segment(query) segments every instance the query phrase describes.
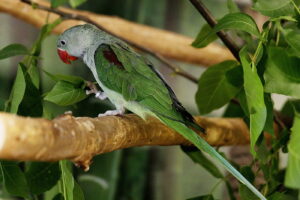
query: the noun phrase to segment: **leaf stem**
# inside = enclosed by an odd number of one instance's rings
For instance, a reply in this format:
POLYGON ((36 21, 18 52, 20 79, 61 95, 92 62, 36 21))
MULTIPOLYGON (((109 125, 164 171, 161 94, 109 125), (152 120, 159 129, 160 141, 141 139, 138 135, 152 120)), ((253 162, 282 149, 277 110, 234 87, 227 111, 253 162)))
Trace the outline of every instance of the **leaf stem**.
POLYGON ((252 65, 255 65, 257 61, 257 59, 262 50, 263 44, 266 36, 268 32, 269 31, 263 31, 262 36, 259 42, 253 57, 252 60, 252 65))
POLYGON ((300 16, 300 9, 299 8, 294 1, 295 0, 291 0, 291 2, 298 13, 300 16))
POLYGON ((276 41, 275 42, 276 46, 278 46, 280 39, 280 32, 277 28, 276 33, 276 41))

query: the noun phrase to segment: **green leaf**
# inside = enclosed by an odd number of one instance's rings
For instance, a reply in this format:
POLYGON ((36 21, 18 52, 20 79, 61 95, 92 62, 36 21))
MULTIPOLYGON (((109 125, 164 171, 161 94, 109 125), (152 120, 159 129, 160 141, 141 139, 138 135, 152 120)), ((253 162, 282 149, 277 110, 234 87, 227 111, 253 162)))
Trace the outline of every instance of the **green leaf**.
POLYGON ((30 79, 33 84, 35 88, 39 89, 40 87, 40 73, 37 65, 31 64, 33 65, 29 66, 27 72, 30 77, 30 79))
POLYGON ((38 195, 50 189, 57 183, 60 178, 61 173, 58 162, 51 162, 47 163, 43 162, 34 162, 30 163, 28 171, 26 171, 25 176, 26 174, 27 181, 29 185, 31 193, 38 195))
POLYGON ((74 8, 84 3, 85 2, 87 1, 85 0, 69 0, 70 5, 74 8))
POLYGON ((269 199, 267 200, 295 200, 295 197, 294 197, 290 195, 278 192, 276 192, 267 198, 269 199))
POLYGON ((1 161, 0 164, 2 174, 4 181, 3 183, 6 190, 8 192, 12 195, 21 197, 25 198, 29 198, 30 194, 28 185, 26 181, 25 175, 21 170, 17 163, 15 162, 5 161, 1 161))
MULTIPOLYGON (((82 170, 79 171, 78 181, 85 194, 85 198, 89 200, 111 200, 120 199, 117 192, 117 188, 121 177, 120 171, 121 167, 120 164, 122 160, 122 154, 123 150, 119 151, 116 151, 105 154, 99 155, 93 158, 93 165, 91 169, 87 172, 82 173, 82 170)), ((132 191, 127 191, 130 192, 132 191)))
POLYGON ((244 113, 245 116, 249 118, 250 118, 250 115, 247 103, 246 92, 245 94, 245 90, 244 88, 238 93, 237 98, 239 102, 239 104, 244 113))
POLYGON ((280 138, 278 139, 277 140, 272 146, 272 148, 274 152, 280 150, 282 147, 282 152, 285 153, 287 153, 287 145, 290 138, 290 132, 286 129, 280 132, 280 138))
POLYGON ((230 13, 233 13, 240 12, 240 10, 237 5, 233 0, 227 0, 227 7, 230 13))
POLYGON ((59 193, 55 195, 52 200, 64 200, 64 197, 62 193, 59 193))
POLYGON ((300 70, 299 66, 300 58, 288 56, 286 50, 282 48, 276 47, 271 47, 268 51, 268 58, 266 64, 266 70, 264 74, 265 84, 265 91, 271 93, 276 93, 290 96, 300 98, 300 70))
POLYGON ((64 81, 58 81, 51 91, 48 93, 44 99, 50 102, 57 104, 61 106, 65 106, 74 104, 86 98, 87 96, 85 92, 82 88, 78 87, 68 82, 64 81))
POLYGON ((213 175, 213 176, 217 178, 221 178, 225 177, 223 175, 213 162, 208 159, 200 150, 193 148, 192 150, 190 147, 186 147, 182 146, 182 149, 194 162, 199 164, 200 165, 213 175))
POLYGON ((75 186, 74 185, 74 179, 72 174, 70 170, 70 166, 69 163, 71 162, 64 160, 60 161, 59 161, 61 172, 61 178, 59 183, 60 187, 60 191, 63 195, 65 200, 73 200, 74 194, 74 190, 73 192, 75 186))
POLYGON ((193 41, 192 46, 198 48, 202 48, 206 46, 215 40, 219 38, 218 37, 216 34, 210 34, 212 30, 212 29, 209 24, 204 24, 200 31, 196 37, 197 38, 193 41))
POLYGON ((39 89, 40 77, 39 71, 38 67, 34 64, 33 64, 28 68, 27 73, 29 74, 31 81, 36 88, 39 89))
POLYGON ((231 13, 224 16, 224 17, 219 20, 218 19, 218 24, 214 27, 213 32, 215 33, 221 30, 228 29, 239 30, 247 32, 254 35, 255 36, 260 37, 260 33, 258 28, 255 22, 252 18, 252 17, 244 13, 231 13))
POLYGON ((26 87, 25 75, 26 69, 20 65, 19 64, 16 77, 12 90, 10 98, 11 105, 10 106, 10 112, 13 113, 17 113, 18 111, 19 106, 23 98, 25 93, 26 87))
MULTIPOLYGON (((284 117, 292 119, 294 118, 295 110, 300 110, 300 100, 298 99, 288 99, 282 107, 281 112, 280 110, 280 114, 284 117)), ((291 127, 291 126, 292 125, 288 126, 291 127)))
MULTIPOLYGON (((256 154, 257 152, 256 156, 257 160, 259 160, 261 167, 263 164, 267 164, 268 160, 269 162, 269 157, 270 153, 268 147, 267 147, 265 139, 262 137, 260 137, 259 140, 259 142, 257 142, 257 147, 256 154)), ((265 179, 266 177, 267 179, 266 174, 263 174, 265 175, 265 179)), ((270 165, 269 168, 270 170, 270 165)))
MULTIPOLYGON (((239 188, 239 193, 241 197, 242 200, 257 200, 257 197, 244 185, 240 185, 239 188)), ((242 167, 241 170, 242 175, 247 178, 248 181, 249 179, 249 182, 253 183, 255 179, 255 176, 250 166, 244 166, 246 167, 242 167)))
POLYGON ((274 121, 273 108, 273 102, 270 94, 265 94, 264 98, 266 107, 267 109, 267 115, 266 122, 264 127, 264 131, 265 131, 273 135, 274 135, 274 127, 273 125, 274 121))
POLYGON ((291 4, 291 0, 276 0, 272 1, 268 0, 257 0, 255 4, 254 5, 254 9, 260 12, 264 15, 271 17, 278 17, 282 16, 293 15, 295 14, 293 5, 291 4))
POLYGON ((227 72, 226 70, 226 78, 229 83, 238 88, 241 88, 243 85, 243 70, 241 66, 242 65, 240 65, 233 67, 234 68, 228 70, 227 72))
POLYGON ((53 74, 48 72, 44 70, 44 73, 49 76, 49 77, 55 81, 65 81, 73 84, 79 86, 83 85, 85 82, 85 80, 83 78, 76 76, 60 74, 53 74))
POLYGON ((0 99, 0 111, 4 111, 5 107, 5 100, 1 98, 0 99))
MULTIPOLYGON (((34 43, 30 51, 30 54, 33 56, 26 56, 24 60, 23 61, 24 65, 31 67, 31 65, 34 65, 35 68, 37 65, 40 54, 41 53, 42 43, 44 40, 51 32, 57 25, 61 23, 61 18, 59 18, 54 21, 54 22, 50 24, 46 24, 42 27, 37 40, 34 43)), ((30 75, 31 77, 31 74, 30 75)))
POLYGON ((84 196, 83 192, 79 185, 76 181, 74 181, 74 185, 73 194, 74 200, 83 200, 85 199, 84 196))
POLYGON ((202 75, 199 80, 198 85, 198 89, 196 95, 196 100, 198 108, 201 114, 205 114, 210 112, 213 110, 221 107, 230 101, 238 92, 240 88, 235 86, 230 83, 227 77, 227 72, 232 69, 238 66, 237 62, 233 61, 226 61, 219 64, 213 66, 207 69, 202 75))
POLYGON ((0 60, 3 59, 14 56, 21 55, 25 55, 29 54, 29 53, 28 49, 24 46, 20 44, 11 44, 7 46, 0 50, 0 60))
POLYGON ((240 57, 244 72, 244 87, 246 95, 247 102, 248 108, 250 115, 250 121, 251 151, 255 156, 255 152, 254 148, 258 138, 262 132, 265 125, 267 114, 266 107, 264 101, 264 95, 263 86, 259 77, 255 66, 251 67, 249 60, 248 62, 248 57, 246 48, 243 48, 240 52, 240 57))
POLYGON ((253 183, 255 179, 255 176, 250 166, 245 166, 240 169, 242 175, 251 183, 253 183))
POLYGON ((51 0, 51 7, 53 8, 57 8, 57 7, 62 5, 68 2, 68 0, 51 0))
POLYGON ((143 200, 145 197, 145 191, 147 186, 148 178, 147 179, 149 160, 149 148, 140 148, 131 148, 122 150, 122 159, 119 167, 120 171, 119 172, 121 175, 117 181, 118 183, 118 189, 117 193, 118 199, 126 199, 143 200))
POLYGON ((294 119, 293 127, 291 129, 291 135, 290 140, 288 146, 289 154, 288 160, 288 164, 285 176, 285 183, 284 181, 285 186, 292 188, 299 189, 300 187, 300 144, 299 146, 300 138, 300 117, 299 113, 296 113, 294 119))
MULTIPOLYGON (((17 114, 25 116, 39 117, 42 115, 43 109, 41 94, 41 93, 34 84, 31 79, 30 75, 27 72, 25 75, 26 88, 24 96, 21 103, 20 103, 17 114)), ((21 62, 20 65, 23 67, 21 68, 25 70, 27 69, 21 62)))
POLYGON ((228 118, 237 118, 237 117, 241 118, 245 117, 245 114, 240 105, 236 103, 230 102, 226 108, 226 109, 223 114, 223 117, 228 118))
POLYGON ((244 185, 240 185, 239 188, 239 192, 241 200, 256 200, 258 199, 257 196, 256 196, 244 185))
POLYGON ((298 31, 291 29, 283 29, 284 39, 285 37, 286 42, 290 45, 293 50, 299 54, 300 52, 300 36, 299 31, 298 31))
POLYGON ((186 200, 214 200, 214 199, 213 195, 209 194, 210 195, 205 195, 197 197, 190 198, 186 200))

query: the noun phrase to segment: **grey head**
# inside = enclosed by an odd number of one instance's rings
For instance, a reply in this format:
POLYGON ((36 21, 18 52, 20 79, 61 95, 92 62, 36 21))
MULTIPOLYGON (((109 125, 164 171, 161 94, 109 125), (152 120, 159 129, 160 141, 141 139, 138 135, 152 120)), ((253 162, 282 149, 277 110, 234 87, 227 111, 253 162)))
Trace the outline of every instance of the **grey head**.
POLYGON ((70 64, 71 59, 72 60, 76 60, 78 58, 82 58, 89 48, 97 43, 101 40, 101 38, 105 37, 105 33, 93 25, 89 24, 86 24, 82 25, 78 25, 70 28, 65 31, 60 35, 58 39, 57 44, 58 53, 63 62, 70 64))

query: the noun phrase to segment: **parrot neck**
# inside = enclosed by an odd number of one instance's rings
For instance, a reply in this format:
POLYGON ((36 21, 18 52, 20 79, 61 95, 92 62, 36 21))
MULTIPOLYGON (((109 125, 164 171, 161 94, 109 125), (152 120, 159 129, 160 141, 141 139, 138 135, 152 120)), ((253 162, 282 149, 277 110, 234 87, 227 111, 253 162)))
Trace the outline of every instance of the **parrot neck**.
MULTIPOLYGON (((83 56, 83 60, 85 64, 89 67, 93 74, 94 75, 98 74, 97 73, 96 71, 95 60, 94 56, 97 49, 102 42, 103 41, 96 43, 89 47, 86 51, 83 56)), ((99 81, 97 80, 96 80, 97 82, 99 81)))

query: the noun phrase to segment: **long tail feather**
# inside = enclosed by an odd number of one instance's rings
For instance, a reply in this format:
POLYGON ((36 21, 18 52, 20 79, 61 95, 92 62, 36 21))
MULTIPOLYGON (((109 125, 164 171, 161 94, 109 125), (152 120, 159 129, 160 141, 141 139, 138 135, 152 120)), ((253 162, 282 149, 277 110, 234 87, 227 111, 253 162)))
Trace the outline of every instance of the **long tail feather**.
POLYGON ((170 120, 162 117, 159 119, 163 122, 168 126, 172 128, 182 135, 185 138, 195 145, 196 147, 205 152, 215 159, 220 163, 235 177, 242 183, 248 187, 256 196, 262 200, 266 200, 266 199, 249 181, 238 171, 222 156, 211 146, 195 132, 187 127, 183 124, 179 122, 173 121, 170 120))

